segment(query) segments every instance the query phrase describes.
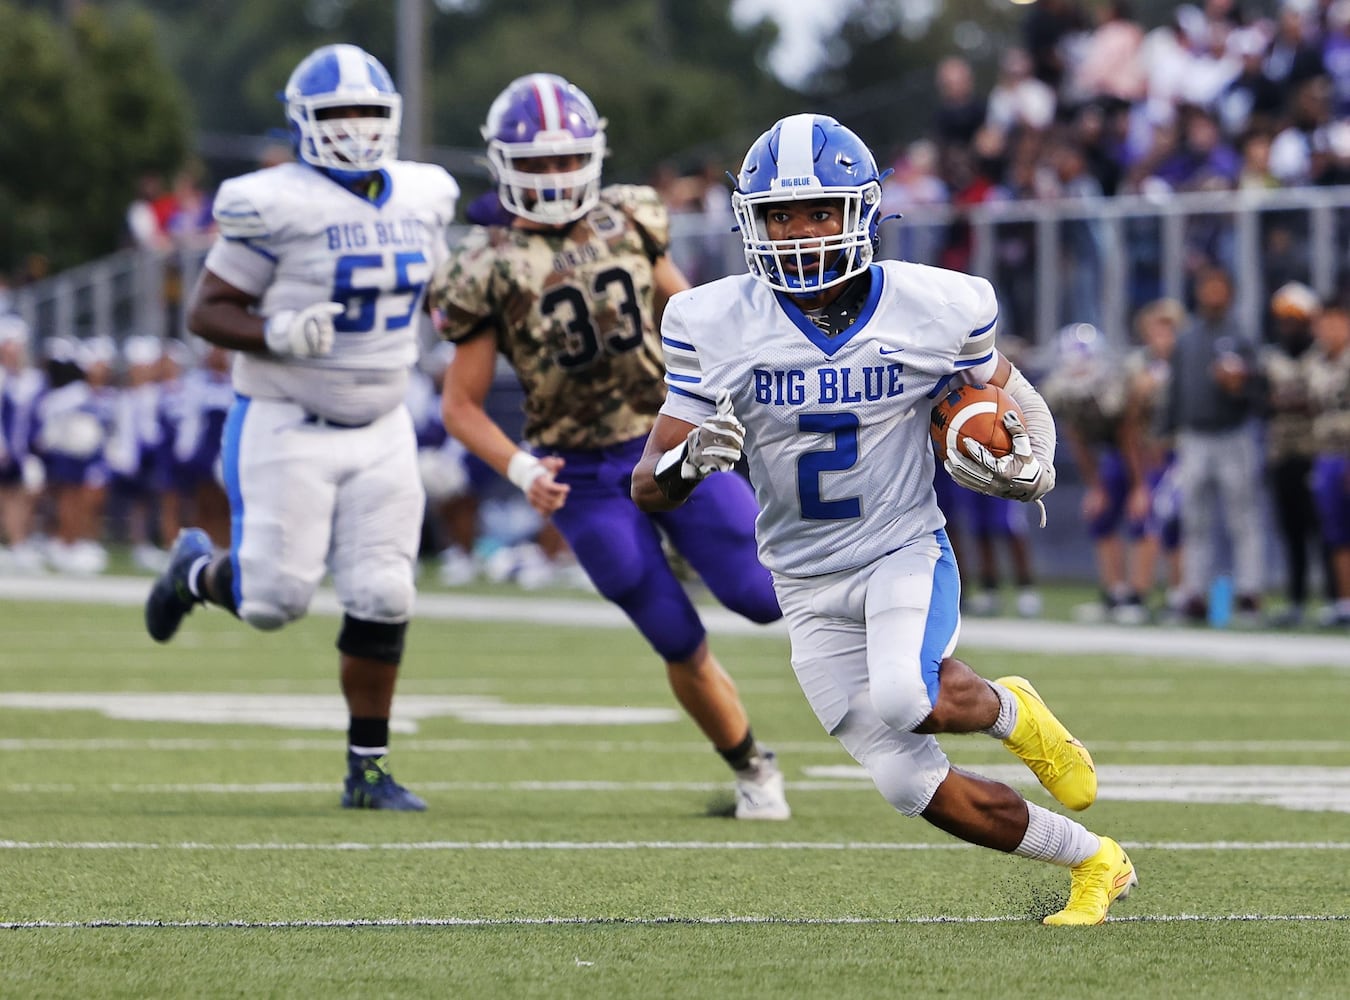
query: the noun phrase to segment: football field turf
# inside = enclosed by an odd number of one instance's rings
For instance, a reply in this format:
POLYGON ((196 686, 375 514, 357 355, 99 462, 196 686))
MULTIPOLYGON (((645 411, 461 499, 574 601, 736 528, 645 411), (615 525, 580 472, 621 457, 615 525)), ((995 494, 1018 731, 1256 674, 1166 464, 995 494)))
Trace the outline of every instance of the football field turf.
MULTIPOLYGON (((1005 650, 994 622, 969 622, 962 654, 985 676, 1023 672, 1096 756, 1102 793, 1082 821, 1127 846, 1142 884, 1099 928, 1053 930, 1038 923, 1067 897, 1067 871, 968 847, 890 809, 812 715, 790 672, 782 630, 714 632, 714 648, 736 679, 760 738, 780 753, 795 814, 786 824, 731 821, 729 772, 675 706, 656 657, 597 600, 426 596, 412 629, 395 711, 394 774, 430 802, 427 814, 356 813, 338 809, 345 716, 336 688, 335 618, 320 613, 277 634, 255 634, 217 611, 195 611, 174 643, 160 648, 144 636, 137 604, 146 580, 97 586, 80 601, 0 601, 0 997, 158 997, 767 998, 967 995, 977 997, 1346 997, 1350 984, 1350 640, 1138 630, 1009 627, 1005 650)), ((943 737, 953 762, 1015 784, 1040 804, 1053 804, 1001 745, 982 737, 943 737)))

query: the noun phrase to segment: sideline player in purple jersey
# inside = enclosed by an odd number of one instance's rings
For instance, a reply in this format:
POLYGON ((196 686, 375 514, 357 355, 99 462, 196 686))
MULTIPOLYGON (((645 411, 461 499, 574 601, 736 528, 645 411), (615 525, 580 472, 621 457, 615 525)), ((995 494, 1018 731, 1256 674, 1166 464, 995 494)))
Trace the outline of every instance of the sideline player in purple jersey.
POLYGON ((411 366, 417 357, 417 321, 426 281, 446 253, 445 232, 454 215, 459 186, 440 166, 396 159, 402 102, 387 71, 373 56, 351 44, 317 48, 295 68, 282 94, 298 160, 227 180, 213 203, 219 232, 189 306, 189 327, 209 342, 236 351, 232 374, 236 398, 225 424, 222 462, 232 518, 230 551, 217 555, 202 529, 183 531, 174 547, 169 570, 156 582, 145 607, 147 629, 154 640, 167 642, 196 603, 221 605, 258 630, 276 630, 305 615, 320 582, 330 570, 343 617, 338 639, 340 684, 350 713, 342 807, 420 812, 424 800, 393 780, 386 762, 391 707, 414 598, 415 569, 425 498, 418 474, 415 431, 404 400, 411 366))
POLYGON ((790 814, 776 757, 756 742, 733 681, 710 652, 703 623, 662 551, 663 534, 724 605, 758 623, 781 618, 768 572, 756 559, 753 529, 756 506, 748 484, 736 474, 713 476, 700 501, 677 513, 649 516, 637 510, 629 496, 629 476, 665 396, 658 320, 668 298, 689 285, 667 254, 667 212, 653 188, 600 185, 605 124, 583 91, 554 74, 533 74, 514 80, 493 102, 483 131, 501 205, 509 213, 510 225, 484 225, 471 231, 435 276, 430 294, 441 333, 458 347, 446 374, 443 409, 447 430, 524 492, 537 512, 552 519, 599 592, 622 608, 662 659, 675 696, 737 776, 735 814, 738 819, 787 819, 790 814), (525 393, 525 451, 507 436, 483 409, 499 351, 512 363, 525 393))
POLYGON ((899 261, 875 262, 882 181, 872 152, 854 133, 826 115, 799 114, 779 121, 750 147, 732 197, 750 271, 688 290, 668 303, 662 327, 670 392, 633 477, 632 496, 644 510, 670 510, 699 495, 711 473, 740 459, 743 446, 762 511, 756 523, 761 558, 771 571, 789 629, 793 670, 818 720, 866 770, 891 806, 970 843, 1068 867, 1072 874, 1068 903, 1044 920, 1051 925, 1096 925, 1136 881, 1133 866, 1119 844, 1026 799, 1009 786, 951 766, 933 734, 981 732, 1003 741, 1061 804, 1080 811, 1095 802, 1097 782, 1092 760, 1023 677, 1008 676, 990 683, 953 655, 960 634, 960 582, 934 493, 934 463, 928 428, 933 401, 953 379, 1002 385, 1026 414, 1005 416, 1014 451, 999 459, 979 447, 948 455, 947 469, 963 487, 1031 503, 1053 488, 1054 424, 1046 404, 1025 377, 995 348, 997 302, 988 281, 958 272, 899 261))

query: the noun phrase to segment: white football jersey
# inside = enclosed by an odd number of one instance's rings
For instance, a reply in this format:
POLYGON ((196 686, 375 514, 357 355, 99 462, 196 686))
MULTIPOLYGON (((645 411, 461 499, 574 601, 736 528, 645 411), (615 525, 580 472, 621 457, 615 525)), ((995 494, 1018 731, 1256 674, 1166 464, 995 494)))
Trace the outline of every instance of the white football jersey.
POLYGON ((662 329, 669 392, 662 412, 697 425, 712 412, 719 390, 729 390, 736 414, 747 428, 745 450, 760 509, 756 527, 761 561, 775 573, 795 577, 817 576, 862 566, 945 524, 933 492, 934 460, 928 431, 933 402, 954 377, 983 381, 994 372, 997 305, 992 286, 982 278, 914 263, 887 260, 870 268, 871 290, 859 316, 848 329, 832 338, 822 331, 790 300, 747 275, 725 278, 675 295, 665 310, 662 329))
POLYGON ((207 258, 205 267, 230 284, 259 298, 259 312, 265 316, 330 300, 346 307, 335 319, 336 336, 331 354, 313 359, 280 358, 241 351, 234 362, 234 385, 243 395, 294 400, 314 412, 338 421, 367 422, 402 401, 408 368, 416 361, 420 313, 426 283, 447 254, 446 230, 453 220, 459 189, 453 178, 440 166, 397 160, 384 168, 380 194, 373 200, 363 198, 307 164, 288 163, 224 181, 213 206, 220 236, 207 258))

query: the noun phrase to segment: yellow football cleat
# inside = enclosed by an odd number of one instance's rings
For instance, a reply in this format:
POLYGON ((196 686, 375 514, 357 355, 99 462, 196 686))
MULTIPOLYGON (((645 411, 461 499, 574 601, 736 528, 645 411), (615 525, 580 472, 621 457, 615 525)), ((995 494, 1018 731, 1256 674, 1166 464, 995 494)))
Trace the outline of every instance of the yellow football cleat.
POLYGON ((1069 900, 1063 909, 1044 918, 1043 924, 1053 926, 1092 926, 1103 922, 1112 903, 1119 898, 1125 898, 1138 881, 1133 864, 1117 842, 1107 837, 1100 837, 1100 849, 1085 861, 1071 869, 1072 880, 1069 900))
POLYGON ((1002 741, 1006 748, 1022 760, 1057 801, 1072 810, 1083 810, 1094 803, 1097 792, 1097 778, 1091 756, 1081 742, 1075 739, 1045 704, 1029 681, 1019 676, 1007 676, 994 682, 1009 689, 1018 701, 1018 718, 1011 735, 1002 741))

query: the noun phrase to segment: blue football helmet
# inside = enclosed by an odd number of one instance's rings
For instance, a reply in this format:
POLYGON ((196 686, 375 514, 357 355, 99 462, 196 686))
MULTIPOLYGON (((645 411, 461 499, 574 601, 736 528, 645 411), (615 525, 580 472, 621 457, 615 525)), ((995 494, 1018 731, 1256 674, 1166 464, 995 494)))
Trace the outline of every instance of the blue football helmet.
POLYGON ((354 180, 380 169, 397 155, 401 116, 401 99, 388 72, 376 58, 353 44, 333 44, 316 49, 299 64, 289 78, 282 96, 297 156, 305 162, 334 174, 341 180, 354 180), (332 115, 334 109, 358 108, 363 114, 353 117, 332 115))
POLYGON ((750 146, 737 177, 731 203, 743 241, 748 269, 752 276, 776 290, 798 295, 810 295, 844 281, 868 269, 876 251, 881 199, 881 177, 873 154, 857 135, 828 115, 800 114, 781 119, 750 146), (765 227, 765 210, 770 204, 803 200, 828 200, 842 203, 844 219, 842 234, 821 239, 775 241, 769 238, 765 227))
POLYGON ((564 225, 584 216, 598 202, 603 158, 606 152, 605 122, 584 92, 560 76, 541 73, 522 76, 509 84, 493 102, 481 130, 502 205, 514 215, 546 225, 564 225), (572 169, 535 172, 524 161, 545 157, 576 157, 578 162, 572 169))

